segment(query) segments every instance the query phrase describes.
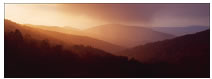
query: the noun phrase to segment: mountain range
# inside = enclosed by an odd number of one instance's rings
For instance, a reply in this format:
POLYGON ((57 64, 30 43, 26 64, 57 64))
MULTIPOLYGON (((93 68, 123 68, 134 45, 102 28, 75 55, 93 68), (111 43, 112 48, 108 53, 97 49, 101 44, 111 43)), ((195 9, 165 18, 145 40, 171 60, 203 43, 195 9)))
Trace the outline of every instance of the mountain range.
MULTIPOLYGON (((31 35, 31 38, 41 40, 43 40, 52 39, 48 41, 50 41, 50 43, 57 44, 61 44, 65 45, 65 47, 73 45, 83 45, 90 46, 101 49, 108 52, 116 52, 124 49, 123 47, 116 45, 100 40, 96 39, 86 36, 81 36, 69 34, 61 32, 57 32, 52 30, 48 30, 44 29, 36 28, 34 26, 30 26, 18 24, 14 22, 7 20, 5 20, 5 32, 15 31, 13 30, 17 29, 21 31, 22 31, 23 35, 31 35)), ((54 27, 53 27, 54 29, 56 28, 54 27)), ((63 28, 62 30, 64 30, 63 28)))
POLYGON ((9 20, 5 20, 4 37, 5 41, 5 76, 8 77, 60 77, 66 77, 163 77, 210 77, 210 30, 206 30, 199 32, 184 35, 175 37, 176 36, 161 32, 155 31, 149 28, 133 26, 129 26, 117 24, 112 24, 94 27, 89 29, 83 30, 84 31, 71 28, 57 27, 52 27, 32 25, 20 24, 13 22, 9 20))
POLYGON ((88 35, 88 36, 99 39, 115 44, 121 46, 129 48, 132 47, 139 45, 140 45, 151 42, 167 39, 175 37, 174 36, 169 34, 155 31, 151 29, 145 27, 131 26, 124 25, 118 24, 108 24, 106 25, 98 26, 94 27, 84 30, 88 35))
POLYGON ((151 27, 152 30, 153 28, 153 30, 165 33, 171 34, 176 36, 180 36, 188 34, 191 34, 202 31, 209 29, 209 26, 199 26, 195 25, 197 26, 194 25, 192 26, 178 27, 151 27))

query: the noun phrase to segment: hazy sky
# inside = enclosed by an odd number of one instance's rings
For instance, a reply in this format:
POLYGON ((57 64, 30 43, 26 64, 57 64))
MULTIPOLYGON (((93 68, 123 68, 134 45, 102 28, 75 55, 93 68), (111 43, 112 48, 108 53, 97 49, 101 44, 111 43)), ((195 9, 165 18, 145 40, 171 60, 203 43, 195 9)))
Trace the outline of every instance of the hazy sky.
POLYGON ((200 25, 209 26, 210 7, 209 4, 5 4, 5 18, 19 23, 26 24, 46 25, 57 26, 69 26, 81 29, 83 29, 87 28, 104 24, 112 24, 110 23, 120 24, 133 25, 151 27, 149 26, 162 27, 162 26, 169 27, 174 27, 178 26, 178 27, 194 25, 200 25))

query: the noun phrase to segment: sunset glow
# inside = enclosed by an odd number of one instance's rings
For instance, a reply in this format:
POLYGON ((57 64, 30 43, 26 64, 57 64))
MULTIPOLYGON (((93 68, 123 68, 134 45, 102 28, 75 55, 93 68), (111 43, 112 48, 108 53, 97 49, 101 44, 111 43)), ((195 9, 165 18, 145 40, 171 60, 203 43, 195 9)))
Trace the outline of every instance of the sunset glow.
POLYGON ((52 5, 44 4, 5 4, 5 18, 23 24, 31 24, 40 25, 57 26, 68 26, 80 29, 82 29, 89 28, 85 26, 94 26, 104 24, 104 23, 105 22, 94 19, 91 17, 83 15, 77 15, 69 13, 66 13, 62 11, 57 11, 60 10, 59 6, 56 4, 50 4, 52 5))
POLYGON ((209 5, 207 4, 5 4, 5 18, 13 21, 18 23, 25 24, 45 25, 52 26, 67 26, 76 28, 81 29, 91 28, 92 27, 107 24, 119 24, 139 26, 150 27, 182 27, 196 25, 205 26, 209 26, 209 5))
POLYGON ((210 78, 210 8, 210 3, 69 3, 53 4, 49 3, 44 4, 30 3, 18 3, 14 4, 6 3, 5 6, 4 31, 4 48, 4 78, 84 78, 153 78, 169 78, 210 78))

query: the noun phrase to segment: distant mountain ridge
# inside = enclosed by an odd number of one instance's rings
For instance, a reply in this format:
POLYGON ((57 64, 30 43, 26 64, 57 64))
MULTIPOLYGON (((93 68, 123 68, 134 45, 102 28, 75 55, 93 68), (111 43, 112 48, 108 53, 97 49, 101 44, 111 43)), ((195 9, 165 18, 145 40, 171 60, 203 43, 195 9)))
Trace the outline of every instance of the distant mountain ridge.
POLYGON ((15 23, 11 21, 7 20, 5 20, 5 32, 15 31, 13 30, 18 29, 25 35, 30 34, 32 38, 40 40, 51 39, 50 42, 52 42, 56 44, 63 44, 68 46, 71 45, 85 45, 92 46, 92 47, 101 49, 108 52, 116 52, 124 49, 125 48, 116 45, 110 44, 112 43, 107 43, 107 42, 92 38, 85 36, 81 36, 69 34, 58 32, 53 31, 49 30, 42 29, 38 28, 34 28, 34 26, 32 27, 15 23))
POLYGON ((175 36, 168 34, 164 33, 155 31, 145 27, 131 26, 124 25, 118 24, 105 24, 107 25, 103 25, 94 27, 84 30, 84 32, 86 32, 88 36, 102 40, 115 44, 121 46, 128 47, 132 47, 143 44, 150 42, 152 42, 167 39, 172 38, 175 36))
POLYGON ((69 34, 82 36, 86 36, 101 40, 114 44, 119 46, 126 47, 132 47, 143 44, 150 42, 152 42, 166 39, 174 37, 175 36, 164 33, 155 31, 145 27, 131 26, 124 25, 118 24, 105 24, 107 25, 103 25, 90 28, 84 30, 80 30, 72 28, 62 27, 50 26, 32 25, 27 25, 32 27, 46 30, 58 32, 69 34))
POLYGON ((84 35, 83 32, 82 32, 78 29, 66 26, 62 27, 56 26, 50 26, 38 25, 26 24, 24 25, 30 26, 34 28, 37 28, 46 30, 59 32, 64 33, 75 35, 78 35, 83 36, 84 35))
POLYGON ((207 26, 188 26, 184 27, 151 27, 152 30, 153 28, 153 30, 166 33, 178 36, 187 35, 185 34, 190 34, 198 32, 209 29, 211 27, 207 26))

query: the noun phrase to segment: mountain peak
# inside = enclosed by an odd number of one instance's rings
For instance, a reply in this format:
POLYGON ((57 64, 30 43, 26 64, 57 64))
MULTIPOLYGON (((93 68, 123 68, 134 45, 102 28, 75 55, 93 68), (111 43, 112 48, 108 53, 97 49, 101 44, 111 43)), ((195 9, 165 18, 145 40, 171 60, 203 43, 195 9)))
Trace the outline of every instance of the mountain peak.
POLYGON ((84 30, 84 31, 88 33, 88 36, 92 37, 109 42, 120 46, 128 47, 132 47, 137 45, 144 44, 150 42, 157 41, 174 37, 175 36, 164 33, 159 32, 151 30, 151 29, 144 27, 133 26, 118 24, 108 24, 104 25, 98 26, 84 30))

